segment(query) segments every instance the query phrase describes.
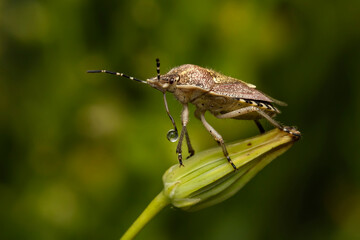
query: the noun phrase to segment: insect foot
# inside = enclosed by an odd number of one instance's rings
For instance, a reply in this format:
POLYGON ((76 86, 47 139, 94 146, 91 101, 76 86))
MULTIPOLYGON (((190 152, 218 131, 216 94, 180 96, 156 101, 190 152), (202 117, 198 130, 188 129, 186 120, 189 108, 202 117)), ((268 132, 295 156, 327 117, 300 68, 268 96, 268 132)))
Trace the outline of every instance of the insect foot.
POLYGON ((298 139, 302 137, 301 136, 300 130, 299 132, 295 127, 284 126, 281 130, 288 133, 293 136, 294 139, 298 139))
POLYGON ((182 153, 178 153, 178 155, 179 167, 184 167, 184 165, 182 159, 182 153))

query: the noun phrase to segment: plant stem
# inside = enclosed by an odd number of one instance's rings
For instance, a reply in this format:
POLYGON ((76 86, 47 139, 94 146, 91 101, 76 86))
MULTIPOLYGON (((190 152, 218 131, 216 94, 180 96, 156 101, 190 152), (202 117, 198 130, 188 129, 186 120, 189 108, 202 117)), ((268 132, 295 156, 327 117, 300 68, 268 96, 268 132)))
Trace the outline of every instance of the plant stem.
POLYGON ((170 200, 162 193, 164 192, 160 192, 150 203, 146 208, 130 227, 120 239, 121 240, 129 240, 133 239, 148 222, 161 210, 166 206, 170 204, 170 200))

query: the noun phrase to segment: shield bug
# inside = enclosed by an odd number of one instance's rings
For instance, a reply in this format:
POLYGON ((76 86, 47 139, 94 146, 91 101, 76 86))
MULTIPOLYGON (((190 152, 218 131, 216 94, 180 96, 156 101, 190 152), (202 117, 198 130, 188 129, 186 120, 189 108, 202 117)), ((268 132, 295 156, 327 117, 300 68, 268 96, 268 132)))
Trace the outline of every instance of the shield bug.
POLYGON ((189 113, 188 104, 191 103, 196 107, 195 115, 203 124, 216 141, 221 147, 224 155, 233 168, 237 169, 230 158, 222 136, 205 120, 205 112, 208 111, 216 117, 220 119, 228 119, 253 120, 262 134, 264 129, 258 120, 264 118, 274 126, 292 135, 296 138, 300 138, 300 132, 293 128, 289 127, 285 127, 272 118, 280 112, 273 104, 281 105, 285 104, 268 96, 260 91, 253 85, 245 82, 196 65, 188 64, 183 65, 174 68, 164 75, 160 75, 160 64, 159 59, 156 59, 157 67, 157 76, 146 80, 142 80, 117 72, 113 72, 105 70, 91 70, 87 73, 107 73, 116 75, 149 85, 163 93, 165 108, 168 115, 172 122, 174 129, 169 131, 167 136, 170 141, 177 141, 178 134, 175 122, 169 111, 166 99, 166 92, 173 93, 176 98, 183 106, 181 117, 182 124, 182 128, 176 150, 180 166, 183 166, 182 157, 182 143, 185 137, 190 158, 195 152, 191 144, 189 135, 187 130, 187 126, 189 119, 189 113))

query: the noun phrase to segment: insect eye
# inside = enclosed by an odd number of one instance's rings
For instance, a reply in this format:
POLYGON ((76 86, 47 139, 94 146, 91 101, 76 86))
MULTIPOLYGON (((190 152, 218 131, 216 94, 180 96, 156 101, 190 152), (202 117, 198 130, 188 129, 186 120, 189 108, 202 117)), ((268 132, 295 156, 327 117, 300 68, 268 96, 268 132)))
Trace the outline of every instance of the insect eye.
POLYGON ((175 76, 171 76, 169 80, 169 83, 172 84, 175 82, 179 81, 180 78, 179 75, 173 75, 175 76))

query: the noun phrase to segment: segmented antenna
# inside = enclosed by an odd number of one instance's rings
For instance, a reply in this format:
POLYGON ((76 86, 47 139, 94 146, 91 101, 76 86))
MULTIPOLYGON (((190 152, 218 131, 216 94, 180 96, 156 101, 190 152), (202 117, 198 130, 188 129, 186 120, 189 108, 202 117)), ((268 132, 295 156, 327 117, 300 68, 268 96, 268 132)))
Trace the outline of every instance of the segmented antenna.
MULTIPOLYGON (((169 111, 169 110, 166 97, 166 92, 163 92, 164 102, 166 111, 174 127, 174 128, 175 129, 170 131, 174 131, 176 136, 178 136, 178 132, 174 119, 171 115, 169 111)), ((159 58, 156 58, 157 75, 157 80, 160 81, 160 62, 159 58)))
POLYGON ((115 75, 127 78, 131 80, 132 80, 143 83, 148 84, 147 81, 141 80, 131 76, 129 76, 119 72, 114 72, 106 70, 88 70, 87 73, 106 73, 115 75))
POLYGON ((166 92, 163 93, 165 108, 167 113, 174 127, 174 131, 176 132, 176 136, 178 136, 178 132, 174 119, 171 115, 169 111, 169 110, 166 98, 166 92))
POLYGON ((160 62, 159 58, 156 58, 157 72, 157 80, 160 81, 160 62))

